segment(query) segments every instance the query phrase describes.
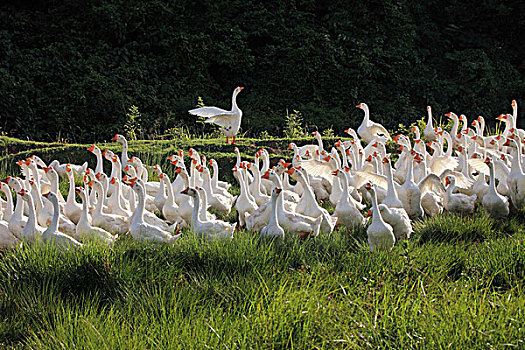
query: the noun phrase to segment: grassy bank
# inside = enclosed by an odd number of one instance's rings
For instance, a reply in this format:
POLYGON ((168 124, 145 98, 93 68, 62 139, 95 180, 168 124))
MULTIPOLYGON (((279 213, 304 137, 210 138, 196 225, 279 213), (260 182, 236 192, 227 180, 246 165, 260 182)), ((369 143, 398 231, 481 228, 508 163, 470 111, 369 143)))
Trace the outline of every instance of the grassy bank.
POLYGON ((56 349, 60 348, 133 349, 156 348, 403 348, 493 348, 522 347, 525 299, 523 294, 525 257, 521 216, 515 216, 505 224, 493 221, 478 212, 469 224, 462 219, 446 216, 418 223, 411 241, 398 244, 391 253, 370 254, 366 240, 366 232, 335 232, 332 236, 302 241, 291 239, 281 244, 261 245, 251 232, 240 231, 232 242, 204 242, 194 239, 188 231, 183 233, 184 238, 172 247, 143 245, 126 238, 118 241, 113 249, 92 245, 82 250, 60 253, 49 247, 40 246, 3 252, 0 259, 0 344, 8 348, 56 349), (469 225, 472 234, 465 238, 447 230, 447 226, 469 225), (444 227, 432 240, 425 236, 425 227, 444 227))

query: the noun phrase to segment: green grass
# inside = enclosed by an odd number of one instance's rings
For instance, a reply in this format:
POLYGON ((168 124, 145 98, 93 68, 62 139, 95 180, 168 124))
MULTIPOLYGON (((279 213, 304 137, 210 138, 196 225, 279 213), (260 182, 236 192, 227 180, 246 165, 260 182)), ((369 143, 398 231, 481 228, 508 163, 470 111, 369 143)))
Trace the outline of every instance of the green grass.
POLYGON ((282 243, 260 244, 251 232, 240 231, 232 242, 201 242, 184 231, 184 238, 172 247, 144 245, 125 237, 111 249, 97 245, 90 245, 81 250, 62 253, 44 245, 3 252, 0 261, 0 344, 8 348, 54 349, 59 348, 135 349, 152 348, 402 348, 505 348, 507 343, 522 348, 525 299, 523 295, 525 268, 524 232, 520 231, 511 236, 494 237, 478 242, 421 242, 422 231, 417 229, 411 242, 400 242, 391 253, 369 254, 365 232, 348 233, 336 232, 331 236, 301 241, 289 239, 282 243))

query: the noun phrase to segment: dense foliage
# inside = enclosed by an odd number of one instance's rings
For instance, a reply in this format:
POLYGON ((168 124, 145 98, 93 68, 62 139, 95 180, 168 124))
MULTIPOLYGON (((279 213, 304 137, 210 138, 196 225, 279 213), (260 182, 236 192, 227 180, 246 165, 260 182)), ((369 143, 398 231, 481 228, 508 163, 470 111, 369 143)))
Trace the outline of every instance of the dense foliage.
POLYGON ((426 105, 430 103, 438 114, 452 109, 472 117, 481 114, 489 118, 510 109, 510 100, 524 97, 525 50, 520 33, 525 32, 525 2, 432 0, 421 2, 377 0, 363 2, 277 1, 228 0, 224 1, 66 0, 42 1, 19 1, 0 6, 0 129, 20 138, 80 141, 103 140, 124 127, 129 106, 137 105, 141 113, 141 137, 147 137, 181 124, 198 126, 187 111, 197 103, 198 96, 202 96, 206 104, 228 107, 234 86, 241 85, 247 87, 238 98, 244 113, 243 130, 253 135, 262 130, 282 135, 286 109, 299 110, 310 127, 333 128, 337 134, 349 126, 357 126, 363 114, 353 107, 359 102, 367 102, 375 119, 391 127, 424 114, 426 105))

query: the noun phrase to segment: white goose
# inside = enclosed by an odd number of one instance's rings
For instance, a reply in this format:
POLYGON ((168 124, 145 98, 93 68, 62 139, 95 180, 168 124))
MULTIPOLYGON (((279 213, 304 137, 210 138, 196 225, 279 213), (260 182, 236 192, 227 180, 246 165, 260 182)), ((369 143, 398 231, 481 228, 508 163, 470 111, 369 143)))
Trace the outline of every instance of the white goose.
POLYGON ((202 221, 201 217, 206 215, 198 212, 206 209, 200 205, 201 200, 200 193, 194 188, 189 188, 189 187, 181 192, 193 198, 195 204, 193 210, 191 222, 191 228, 194 233, 201 238, 212 239, 232 239, 234 230, 236 225, 219 220, 212 220, 202 221))
POLYGON ((2 191, 6 197, 6 205, 3 211, 2 220, 9 222, 13 214, 13 199, 11 191, 7 183, 7 179, 0 181, 0 191, 2 191))
POLYGON ((430 106, 427 106, 427 109, 428 117, 426 126, 423 132, 424 135, 426 140, 430 142, 431 141, 435 141, 436 139, 436 134, 433 125, 432 111, 430 106))
POLYGON ((113 233, 117 233, 121 235, 129 231, 129 223, 126 217, 121 216, 113 214, 103 213, 103 200, 106 196, 105 190, 100 182, 92 180, 87 184, 95 190, 98 198, 95 208, 92 214, 92 224, 105 230, 113 233))
POLYGON ((130 232, 133 238, 137 240, 143 240, 147 242, 172 244, 179 238, 181 234, 173 235, 170 232, 163 230, 156 226, 149 224, 144 221, 145 199, 145 188, 137 181, 132 179, 131 182, 132 189, 137 193, 138 198, 138 202, 135 213, 133 215, 129 229, 130 232))
POLYGON ((383 136, 387 138, 387 140, 392 140, 388 132, 385 127, 378 123, 370 121, 369 114, 369 109, 365 102, 360 104, 355 107, 362 109, 364 111, 365 115, 363 120, 357 131, 359 135, 365 142, 369 143, 373 140, 379 137, 383 136))
POLYGON ((103 162, 102 153, 99 147, 98 147, 94 144, 86 149, 92 153, 96 156, 97 162, 95 170, 95 173, 99 173, 103 172, 103 162))
POLYGON ((123 166, 127 165, 129 159, 128 154, 128 143, 126 139, 123 135, 117 134, 116 133, 112 139, 110 140, 115 141, 116 141, 122 144, 122 151, 120 160, 122 165, 123 166))
POLYGON ((176 204, 175 199, 174 191, 171 185, 170 180, 167 174, 163 173, 158 176, 160 180, 165 182, 165 184, 168 193, 167 198, 162 210, 163 215, 166 220, 170 223, 177 223, 179 227, 185 227, 187 223, 181 215, 179 210, 179 206, 176 204))
POLYGON ((34 205, 33 198, 28 191, 23 189, 17 193, 28 205, 28 219, 24 226, 20 232, 19 238, 24 241, 31 242, 38 240, 46 229, 38 224, 34 205))
POLYGON ((348 182, 347 178, 343 171, 335 170, 333 174, 339 178, 342 185, 342 194, 339 201, 336 205, 334 212, 332 216, 337 219, 337 225, 343 225, 350 229, 358 227, 362 227, 366 224, 366 220, 359 210, 349 201, 348 192, 349 194, 348 182))
MULTIPOLYGON (((167 199, 165 182, 163 181, 159 181, 159 184, 157 192, 154 198, 154 203, 157 208, 162 213, 162 209, 167 199)), ((162 172, 161 167, 157 164, 153 166, 152 167, 158 177, 162 172)))
POLYGON ((384 221, 392 227, 393 231, 396 241, 404 239, 409 239, 413 231, 410 218, 408 216, 405 210, 397 208, 390 208, 383 204, 380 204, 378 207, 382 217, 384 221))
POLYGON ((59 213, 58 197, 52 192, 49 192, 42 195, 45 197, 52 203, 53 207, 53 217, 51 223, 42 235, 42 237, 45 243, 52 244, 62 249, 67 249, 77 247, 82 247, 82 244, 73 238, 64 233, 58 231, 59 213))
POLYGON ((271 199, 271 213, 269 223, 261 230, 260 237, 262 239, 284 239, 285 235, 284 229, 279 225, 278 217, 277 212, 277 199, 282 189, 275 187, 272 192, 271 199))
POLYGON ((77 224, 76 229, 76 238, 83 241, 86 240, 95 240, 104 242, 112 245, 119 235, 113 235, 105 230, 101 228, 97 227, 91 225, 90 221, 90 217, 88 213, 88 206, 86 192, 84 188, 78 187, 74 190, 81 197, 82 203, 82 208, 81 215, 77 224))
POLYGON ((246 183, 247 180, 244 177, 244 172, 236 166, 231 170, 235 173, 233 174, 237 173, 237 177, 239 181, 240 189, 240 194, 237 199, 235 205, 238 215, 239 223, 240 227, 245 226, 245 218, 247 214, 251 214, 257 209, 257 205, 255 201, 251 195, 250 195, 248 187, 246 183))
POLYGON ((495 185, 495 174, 493 161, 488 157, 484 160, 490 169, 490 181, 489 185, 488 192, 483 196, 482 203, 483 208, 487 215, 495 219, 506 218, 509 214, 509 204, 507 198, 497 193, 495 185))
POLYGON ((8 176, 8 178, 1 180, 16 192, 16 202, 14 210, 12 215, 9 221, 8 228, 17 238, 22 239, 22 231, 26 224, 27 219, 23 215, 25 201, 19 193, 23 188, 22 181, 17 178, 8 176))
POLYGON ((82 213, 82 206, 76 202, 75 193, 75 182, 73 172, 70 167, 67 166, 70 164, 66 164, 66 173, 68 178, 69 184, 69 189, 67 199, 63 209, 65 216, 70 219, 73 223, 78 224, 82 213))
POLYGON ((295 171, 295 167, 286 171, 294 179, 301 184, 304 190, 303 195, 296 207, 295 212, 301 214, 314 218, 322 217, 321 232, 331 234, 335 227, 337 221, 335 218, 331 217, 327 210, 319 206, 315 198, 312 188, 309 186, 305 177, 300 171, 295 171))
POLYGON ((374 184, 370 190, 372 206, 371 208, 372 212, 372 222, 367 230, 368 242, 372 253, 378 250, 386 250, 390 251, 393 247, 395 243, 396 239, 393 233, 393 229, 391 225, 387 224, 383 219, 378 207, 376 195, 375 190, 375 186, 374 184))
MULTIPOLYGON (((35 200, 37 215, 37 219, 39 224, 43 227, 48 227, 50 224, 54 216, 54 209, 51 202, 47 200, 44 201, 41 194, 39 186, 37 186, 36 181, 30 180, 29 183, 31 187, 32 191, 36 195, 32 198, 35 200)), ((58 225, 60 231, 64 232, 68 234, 74 234, 75 230, 75 224, 70 220, 63 215, 58 210, 59 220, 58 225)))
POLYGON ((455 181, 455 177, 451 175, 447 175, 445 178, 445 184, 448 186, 446 191, 444 205, 445 209, 450 212, 461 215, 471 215, 474 213, 477 195, 475 194, 468 196, 464 194, 460 193, 453 193, 456 188, 455 181))
MULTIPOLYGON (((53 160, 49 165, 48 167, 52 167, 57 173, 59 175, 62 177, 66 177, 67 176, 66 171, 66 166, 69 165, 69 168, 73 171, 76 176, 80 176, 85 172, 88 167, 88 163, 87 161, 85 162, 81 165, 77 165, 68 163, 66 164, 62 164, 57 160, 53 160)), ((59 200, 60 202, 60 198, 59 196, 59 200)))
MULTIPOLYGON (((6 221, 2 219, 1 221, 0 219, 0 249, 11 248, 12 248, 19 244, 20 242, 12 233, 9 229, 9 223, 6 221)), ((1 207, 0 209, 0 215, 1 213, 1 207)))
POLYGON ((225 190, 227 190, 231 187, 230 183, 224 181, 220 181, 218 178, 219 172, 219 168, 216 160, 214 159, 210 159, 208 164, 212 167, 213 173, 212 180, 212 184, 214 188, 218 189, 219 187, 225 190))
POLYGON ((237 87, 234 91, 232 97, 232 109, 229 111, 216 107, 202 107, 190 110, 189 113, 195 115, 206 118, 205 123, 212 123, 219 126, 219 130, 226 136, 227 143, 230 144, 230 139, 233 138, 231 144, 234 144, 236 136, 240 128, 242 115, 242 111, 238 108, 236 100, 238 93, 243 90, 243 87, 237 87))

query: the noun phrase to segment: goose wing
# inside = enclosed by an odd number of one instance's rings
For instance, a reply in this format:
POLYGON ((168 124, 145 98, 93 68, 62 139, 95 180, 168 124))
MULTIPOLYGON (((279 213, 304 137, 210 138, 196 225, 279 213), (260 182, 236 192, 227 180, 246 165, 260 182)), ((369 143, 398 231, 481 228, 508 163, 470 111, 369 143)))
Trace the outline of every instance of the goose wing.
POLYGON ((201 107, 193 109, 188 111, 190 114, 206 118, 223 115, 230 115, 234 112, 211 106, 209 107, 201 107))
POLYGON ((427 176, 420 181, 419 186, 421 192, 421 196, 430 191, 431 191, 437 194, 442 194, 446 191, 442 183, 440 178, 437 175, 433 174, 428 174, 427 176))

